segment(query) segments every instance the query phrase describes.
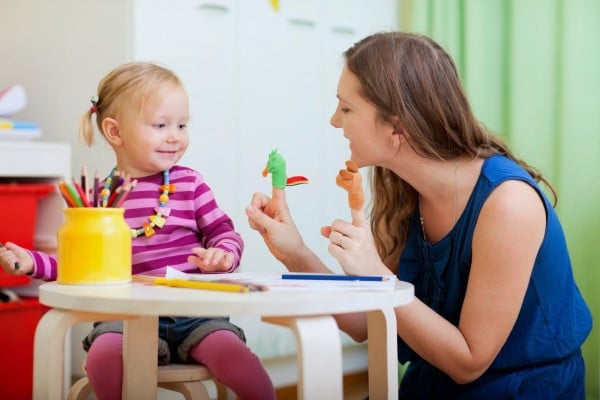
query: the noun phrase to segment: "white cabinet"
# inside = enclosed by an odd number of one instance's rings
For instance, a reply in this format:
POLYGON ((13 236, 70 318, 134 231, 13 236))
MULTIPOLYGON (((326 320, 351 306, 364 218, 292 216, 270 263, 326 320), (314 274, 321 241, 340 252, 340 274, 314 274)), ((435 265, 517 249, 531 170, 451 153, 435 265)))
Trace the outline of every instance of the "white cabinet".
MULTIPOLYGON (((390 30, 396 27, 397 5, 395 0, 280 0, 277 12, 268 0, 157 1, 154 7, 148 7, 148 0, 135 0, 133 10, 133 55, 135 59, 157 61, 173 69, 184 81, 191 99, 190 146, 182 162, 200 171, 214 190, 219 204, 233 219, 246 244, 241 269, 282 271, 283 267, 270 255, 260 236, 249 228, 244 210, 255 190, 270 193, 271 183, 260 174, 272 149, 277 147, 287 161, 287 175, 306 175, 311 182, 307 185, 285 189, 296 222, 307 244, 326 262, 334 268, 339 268, 327 251, 327 242, 319 233, 320 227, 330 223, 336 218, 350 218, 345 192, 335 185, 335 177, 349 155, 348 145, 341 131, 330 127, 329 119, 335 108, 337 82, 343 63, 342 52, 365 35, 377 30, 390 30)), ((238 321, 248 333, 250 347, 266 359, 292 353, 296 345, 289 332, 254 321, 238 321)))
POLYGON ((181 162, 202 172, 216 194, 219 205, 230 214, 247 243, 244 259, 244 267, 263 269, 281 268, 268 253, 260 238, 249 229, 243 210, 254 191, 270 191, 270 182, 259 175, 271 149, 277 147, 288 161, 288 175, 305 175, 311 180, 308 185, 288 189, 289 201, 300 228, 310 246, 329 263, 334 263, 327 253, 325 241, 319 235, 319 227, 340 216, 340 204, 345 204, 344 192, 335 186, 334 178, 348 156, 348 147, 340 131, 329 126, 329 118, 336 104, 335 92, 342 61, 342 52, 359 39, 372 31, 395 29, 398 16, 397 0, 279 0, 279 10, 274 10, 270 0, 109 0, 102 2, 57 0, 52 2, 24 0, 2 5, 7 16, 1 25, 0 45, 9 56, 3 63, 0 87, 19 82, 26 87, 30 101, 20 118, 38 122, 43 129, 45 139, 70 142, 73 150, 71 166, 75 175, 84 163, 90 173, 106 174, 114 164, 114 155, 103 139, 98 136, 94 148, 88 149, 77 137, 77 123, 96 91, 98 80, 118 64, 133 60, 155 61, 173 69, 183 80, 191 99, 190 147, 181 162))
POLYGON ((381 0, 367 2, 359 0, 281 0, 276 11, 268 0, 157 1, 149 8, 147 0, 134 0, 133 5, 132 55, 134 59, 156 61, 175 70, 185 83, 191 99, 190 146, 182 162, 202 172, 215 192, 219 203, 233 218, 246 243, 243 267, 255 269, 281 269, 268 252, 259 236, 248 227, 243 210, 255 191, 270 191, 270 180, 259 175, 271 149, 278 148, 287 160, 288 175, 306 175, 310 180, 309 185, 288 189, 288 199, 299 227, 309 245, 322 257, 335 266, 326 249, 326 242, 319 236, 319 227, 341 216, 339 204, 345 204, 345 194, 335 186, 335 176, 349 155, 348 147, 340 131, 329 126, 329 118, 335 107, 337 79, 343 62, 342 52, 367 33, 396 28, 397 1, 381 0))
POLYGON ((168 0, 155 1, 150 8, 147 0, 135 0, 133 12, 133 40, 132 57, 137 60, 155 61, 174 70, 184 82, 190 98, 191 110, 189 150, 181 162, 200 171, 215 191, 220 206, 231 213, 237 205, 236 191, 238 166, 238 138, 235 133, 239 131, 236 93, 238 86, 237 73, 238 67, 236 42, 238 11, 234 1, 216 0, 210 1, 184 0, 175 2, 168 0))
MULTIPOLYGON (((19 82, 26 86, 32 100, 22 118, 39 122, 47 139, 70 141, 73 149, 72 166, 66 166, 61 175, 76 174, 84 163, 90 172, 107 173, 115 162, 112 152, 100 137, 96 146, 88 151, 75 134, 78 119, 95 93, 98 80, 119 63, 134 60, 154 61, 173 69, 183 80, 191 100, 190 147, 181 162, 203 173, 215 193, 219 204, 233 219, 246 244, 242 267, 247 270, 283 270, 268 252, 257 233, 249 229, 244 210, 254 191, 271 192, 270 180, 260 175, 271 149, 278 148, 287 160, 288 175, 306 175, 310 184, 286 189, 291 210, 308 245, 332 267, 338 268, 327 252, 327 242, 319 235, 319 228, 337 218, 349 218, 345 193, 335 185, 335 177, 350 153, 342 132, 329 126, 329 118, 335 107, 337 81, 342 65, 342 52, 369 32, 396 29, 398 16, 398 0, 279 0, 280 8, 276 11, 269 0, 160 0, 53 1, 21 0, 2 4, 2 13, 8 15, 0 25, 0 45, 10 57, 3 61, 0 87, 19 82)), ((294 340, 287 330, 258 322, 242 324, 247 331, 250 345, 261 357, 268 358, 293 353, 294 340)), ((74 335, 73 366, 79 366, 82 355, 80 338, 87 328, 74 335)))
MULTIPOLYGON (((372 29, 372 20, 380 18, 380 29, 395 27, 396 15, 396 1, 367 2, 356 0, 321 1, 317 0, 280 1, 280 12, 273 12, 267 2, 240 1, 239 47, 240 51, 239 132, 241 147, 240 159, 244 175, 240 181, 240 206, 246 204, 254 190, 270 191, 270 182, 258 175, 271 149, 277 147, 287 160, 288 175, 306 175, 310 180, 309 185, 287 189, 287 198, 299 229, 308 245, 323 259, 333 267, 338 267, 327 251, 327 241, 319 235, 319 228, 340 217, 346 218, 349 214, 343 206, 346 202, 345 195, 335 184, 335 177, 349 155, 347 142, 342 136, 342 131, 330 127, 329 120, 335 108, 337 82, 343 62, 342 52, 372 29), (385 12, 372 13, 374 3, 387 4, 385 12), (368 25, 362 23, 361 16, 371 15, 368 25)), ((245 237, 250 251, 246 251, 246 265, 264 268, 282 268, 273 263, 259 236, 244 226, 247 231, 245 237)))

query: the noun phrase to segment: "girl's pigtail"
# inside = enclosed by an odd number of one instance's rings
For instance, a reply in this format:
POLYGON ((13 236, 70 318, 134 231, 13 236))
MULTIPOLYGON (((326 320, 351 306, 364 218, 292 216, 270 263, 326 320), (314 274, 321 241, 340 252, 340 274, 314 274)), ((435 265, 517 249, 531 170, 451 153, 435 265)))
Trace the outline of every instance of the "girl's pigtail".
POLYGON ((94 132, 92 120, 92 116, 96 113, 96 118, 98 118, 98 109, 97 105, 98 101, 98 97, 94 96, 91 100, 92 106, 87 110, 83 114, 80 119, 79 126, 79 137, 83 139, 89 148, 93 145, 94 137, 94 132))

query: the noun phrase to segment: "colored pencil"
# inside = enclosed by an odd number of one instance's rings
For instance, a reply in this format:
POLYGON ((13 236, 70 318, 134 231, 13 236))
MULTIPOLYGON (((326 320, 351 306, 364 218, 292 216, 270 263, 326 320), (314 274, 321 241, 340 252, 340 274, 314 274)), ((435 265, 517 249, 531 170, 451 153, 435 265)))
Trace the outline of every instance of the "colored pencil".
POLYGON ((305 274, 282 274, 282 279, 309 280, 334 281, 383 281, 385 277, 381 276, 353 275, 329 274, 313 274, 309 273, 305 274))
POLYGON ((98 194, 99 186, 99 178, 97 170, 94 175, 92 193, 92 199, 93 207, 98 207, 99 203, 99 192, 98 194))
POLYGON ((83 205, 83 207, 90 207, 90 205, 89 201, 85 192, 81 186, 76 180, 74 177, 72 180, 73 181, 73 185, 81 200, 83 205))
POLYGON ((72 199, 75 203, 77 208, 78 207, 83 207, 83 205, 82 201, 75 188, 72 186, 67 182, 65 182, 65 186, 72 199))
POLYGON ((58 184, 59 190, 61 193, 64 199, 69 207, 77 207, 77 205, 75 201, 67 189, 66 182, 61 180, 58 184))
POLYGON ((251 290, 247 287, 239 284, 225 283, 206 281, 195 281, 183 279, 171 278, 164 278, 160 277, 154 279, 154 284, 170 286, 172 287, 189 288, 231 292, 248 292, 251 290))
POLYGON ((87 207, 91 206, 90 205, 89 194, 89 187, 88 182, 87 171, 85 166, 83 166, 81 171, 80 180, 80 185, 84 194, 84 199, 85 197, 84 205, 87 201, 87 207))
POLYGON ((120 193, 117 197, 114 202, 113 207, 121 207, 121 206, 126 199, 130 192, 134 189, 137 184, 137 180, 134 179, 133 181, 127 183, 124 189, 120 193))

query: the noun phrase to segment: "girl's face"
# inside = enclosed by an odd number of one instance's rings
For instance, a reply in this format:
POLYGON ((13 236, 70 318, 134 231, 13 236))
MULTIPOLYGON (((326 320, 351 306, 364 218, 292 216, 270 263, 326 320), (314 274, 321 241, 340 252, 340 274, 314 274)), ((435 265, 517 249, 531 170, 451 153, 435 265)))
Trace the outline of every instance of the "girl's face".
POLYGON ((189 116, 189 102, 187 94, 183 88, 171 85, 165 85, 151 100, 147 105, 145 114, 138 120, 132 122, 131 126, 123 127, 126 131, 121 133, 122 141, 122 146, 117 149, 118 167, 125 170, 134 177, 148 176, 164 170, 169 169, 179 161, 188 147, 189 139, 187 128, 189 116))
POLYGON ((395 151, 393 147, 394 129, 391 124, 378 120, 376 107, 367 101, 360 93, 360 83, 357 77, 345 67, 339 79, 337 91, 338 105, 330 121, 331 125, 343 130, 344 137, 348 139, 351 152, 351 158, 359 167, 368 166, 386 166, 395 151))

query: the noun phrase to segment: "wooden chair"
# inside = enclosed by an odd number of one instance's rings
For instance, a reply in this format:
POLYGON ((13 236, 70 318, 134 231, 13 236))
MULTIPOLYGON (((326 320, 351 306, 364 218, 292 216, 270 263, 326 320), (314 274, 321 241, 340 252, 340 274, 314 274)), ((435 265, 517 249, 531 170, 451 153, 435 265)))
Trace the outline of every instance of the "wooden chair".
MULTIPOLYGON (((159 366, 157 370, 157 385, 162 388, 178 392, 182 394, 186 400, 211 400, 208 392, 203 382, 208 381, 213 379, 211 373, 206 367, 194 364, 170 364, 163 366, 159 366)), ((67 396, 67 400, 87 400, 93 392, 93 390, 86 375, 73 384, 67 396)), ((226 400, 230 399, 230 391, 224 386, 214 381, 217 391, 217 400, 226 400)), ((82 368, 85 373, 85 368, 82 368)))

